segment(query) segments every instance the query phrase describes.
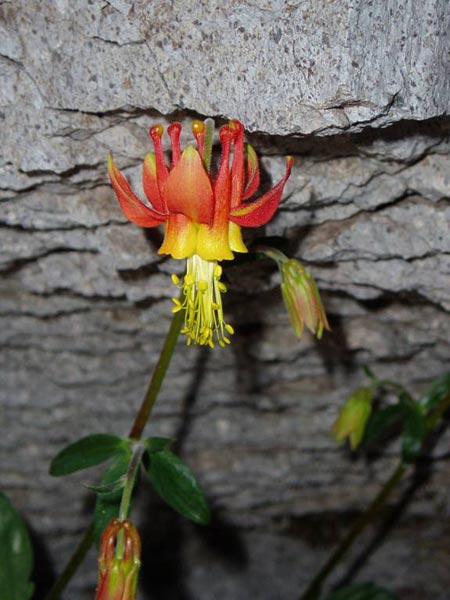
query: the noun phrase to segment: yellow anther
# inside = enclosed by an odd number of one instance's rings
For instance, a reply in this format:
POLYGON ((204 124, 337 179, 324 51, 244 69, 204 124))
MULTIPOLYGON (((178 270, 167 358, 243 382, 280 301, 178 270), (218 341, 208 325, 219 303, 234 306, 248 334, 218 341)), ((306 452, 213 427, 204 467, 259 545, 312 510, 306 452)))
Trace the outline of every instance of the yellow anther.
POLYGON ((234 333, 234 328, 229 324, 225 324, 225 328, 227 332, 231 335, 235 334, 234 333))
POLYGON ((172 283, 176 286, 178 286, 180 282, 179 278, 176 274, 172 274, 171 277, 172 283))
POLYGON ((172 300, 172 301, 175 305, 172 309, 172 313, 175 313, 180 311, 183 307, 183 306, 179 299, 174 297, 170 299, 172 300))
POLYGON ((186 274, 180 286, 182 290, 181 308, 185 309, 185 322, 181 333, 186 335, 188 345, 193 344, 205 345, 213 348, 216 342, 223 347, 231 342, 225 333, 233 333, 232 327, 225 324, 222 305, 221 293, 226 291, 226 286, 220 282, 221 268, 215 261, 208 261, 194 255, 188 259, 186 274))

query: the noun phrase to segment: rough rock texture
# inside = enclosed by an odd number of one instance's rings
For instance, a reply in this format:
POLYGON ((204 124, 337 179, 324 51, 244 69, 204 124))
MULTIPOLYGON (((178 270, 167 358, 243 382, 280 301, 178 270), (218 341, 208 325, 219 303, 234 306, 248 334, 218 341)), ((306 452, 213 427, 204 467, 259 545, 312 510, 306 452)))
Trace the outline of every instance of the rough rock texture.
MULTIPOLYGON (((47 475, 48 462, 63 445, 94 430, 126 433, 167 330, 173 288, 167 273, 181 272, 183 266, 156 255, 158 235, 127 223, 118 208, 106 178, 105 157, 110 148, 129 177, 137 181, 141 160, 148 148, 147 128, 156 120, 166 123, 171 113, 187 124, 192 116, 240 117, 262 157, 266 185, 281 174, 286 152, 296 155, 296 165, 277 218, 257 235, 286 236, 290 252, 303 260, 315 274, 334 330, 319 344, 307 336, 299 343, 291 334, 271 264, 227 264, 227 312, 237 331, 231 348, 212 352, 179 346, 154 416, 152 433, 178 436, 183 454, 200 478, 216 514, 212 529, 199 531, 180 522, 147 491, 139 503, 146 533, 142 598, 297 599, 302 586, 387 477, 397 451, 393 445, 376 461, 353 460, 333 443, 329 430, 345 394, 363 381, 360 365, 369 364, 379 375, 407 383, 416 393, 449 366, 450 257, 449 48, 450 6, 446 0, 386 0, 205 2, 46 0, 41 3, 0 1, 0 240, 1 485, 27 517, 40 551, 39 591, 64 564, 89 517, 90 505, 82 485, 96 480, 92 473, 55 481, 47 475)), ((403 599, 448 599, 449 494, 450 466, 444 459, 450 438, 444 434, 435 449, 428 478, 407 505, 399 524, 356 575, 390 585, 403 599)), ((95 580, 94 554, 63 598, 91 598, 95 580)), ((336 576, 345 576, 350 560, 336 576)))

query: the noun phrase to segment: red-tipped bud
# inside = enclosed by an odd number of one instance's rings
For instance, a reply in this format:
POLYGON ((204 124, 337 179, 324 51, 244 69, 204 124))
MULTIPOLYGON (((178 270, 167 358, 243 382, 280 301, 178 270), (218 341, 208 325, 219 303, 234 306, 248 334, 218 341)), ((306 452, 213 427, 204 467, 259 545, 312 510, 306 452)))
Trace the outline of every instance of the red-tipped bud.
POLYGON ((139 570, 141 564, 140 559, 141 547, 139 535, 134 525, 129 520, 121 521, 117 519, 112 519, 102 535, 99 560, 99 574, 96 600, 136 600, 137 579, 139 570), (122 547, 123 549, 122 556, 117 556, 119 534, 124 536, 122 547))

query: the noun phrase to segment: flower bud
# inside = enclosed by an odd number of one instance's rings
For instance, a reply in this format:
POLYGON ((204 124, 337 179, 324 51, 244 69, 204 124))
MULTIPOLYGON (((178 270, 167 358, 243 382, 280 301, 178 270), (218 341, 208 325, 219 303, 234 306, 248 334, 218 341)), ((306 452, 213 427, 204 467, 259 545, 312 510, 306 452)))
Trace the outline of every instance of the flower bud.
POLYGON ((278 262, 282 278, 281 289, 288 313, 295 335, 300 339, 303 333, 304 325, 320 340, 324 328, 330 330, 326 315, 321 300, 318 289, 312 276, 296 259, 288 259, 285 256, 285 260, 278 262))
POLYGON ((339 444, 343 442, 349 437, 350 445, 352 450, 356 449, 359 445, 363 437, 366 425, 372 411, 373 389, 366 387, 361 387, 356 390, 346 401, 340 412, 338 417, 333 426, 333 432, 339 444))
POLYGON ((134 525, 128 520, 121 521, 117 519, 112 519, 102 535, 99 560, 99 573, 96 600, 136 600, 137 577, 141 564, 140 560, 141 546, 139 535, 134 525), (118 545, 123 548, 122 556, 118 556, 118 545), (123 536, 123 544, 118 542, 118 536, 123 536))

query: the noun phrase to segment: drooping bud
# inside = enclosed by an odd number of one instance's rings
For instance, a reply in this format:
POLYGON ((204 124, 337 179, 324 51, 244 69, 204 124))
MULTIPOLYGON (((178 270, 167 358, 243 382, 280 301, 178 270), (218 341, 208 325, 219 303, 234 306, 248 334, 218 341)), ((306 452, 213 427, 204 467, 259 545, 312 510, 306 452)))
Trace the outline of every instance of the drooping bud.
POLYGON ((298 338, 302 337, 304 325, 320 340, 324 328, 330 330, 326 315, 323 307, 319 292, 313 277, 296 259, 289 259, 281 264, 281 271, 282 279, 281 288, 282 292, 294 332, 298 338))
POLYGON ((348 397, 333 426, 333 432, 338 443, 343 443, 348 437, 352 451, 356 449, 359 445, 363 437, 366 425, 372 410, 373 390, 368 387, 360 387, 352 395, 348 397))
POLYGON ((281 275, 281 289, 292 327, 296 336, 301 339, 305 325, 320 340, 324 329, 331 330, 322 303, 319 292, 313 277, 298 260, 289 258, 277 249, 266 247, 258 247, 254 250, 263 253, 277 262, 281 275))
POLYGON ((140 559, 141 545, 138 532, 132 522, 128 520, 121 521, 117 519, 112 519, 102 535, 99 560, 99 574, 96 600, 136 600, 137 579, 141 563, 140 559), (121 556, 118 555, 118 535, 124 535, 121 556))

